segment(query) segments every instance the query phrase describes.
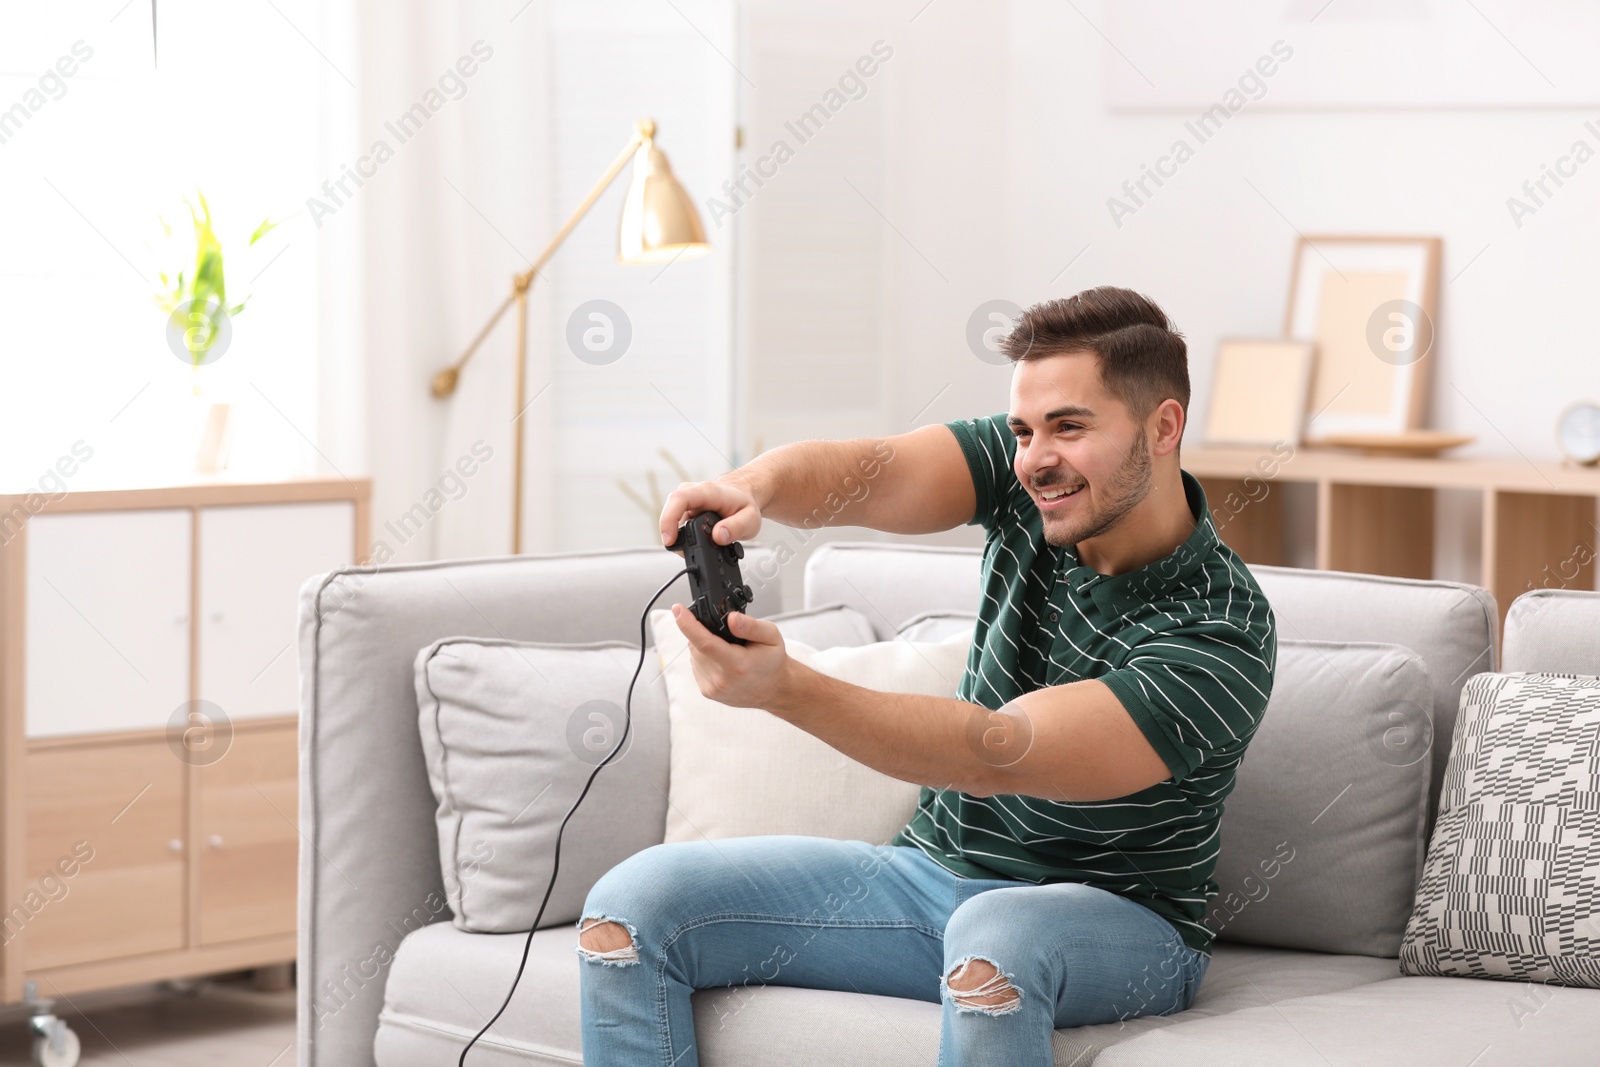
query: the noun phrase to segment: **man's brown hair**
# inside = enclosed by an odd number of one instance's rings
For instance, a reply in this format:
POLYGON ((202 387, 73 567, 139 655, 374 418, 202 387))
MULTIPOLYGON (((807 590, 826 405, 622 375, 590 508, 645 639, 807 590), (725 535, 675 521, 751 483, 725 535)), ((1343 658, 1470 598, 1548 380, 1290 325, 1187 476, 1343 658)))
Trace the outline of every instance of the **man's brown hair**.
POLYGON ((1013 363, 1084 350, 1096 354, 1101 378, 1108 392, 1127 406, 1134 418, 1143 421, 1164 399, 1177 399, 1187 416, 1190 392, 1185 340, 1154 301, 1132 290, 1103 285, 1068 297, 1042 301, 1023 312, 1014 330, 999 345, 1013 363))

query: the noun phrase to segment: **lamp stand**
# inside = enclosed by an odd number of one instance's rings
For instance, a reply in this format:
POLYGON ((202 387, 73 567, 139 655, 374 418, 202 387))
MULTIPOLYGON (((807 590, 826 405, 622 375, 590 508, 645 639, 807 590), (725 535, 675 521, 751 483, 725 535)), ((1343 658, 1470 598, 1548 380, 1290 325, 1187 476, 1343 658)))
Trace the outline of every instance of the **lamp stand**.
POLYGON ((517 308, 516 376, 515 394, 516 414, 513 419, 514 433, 514 469, 512 535, 512 555, 520 554, 522 545, 524 428, 523 416, 525 407, 526 377, 526 342, 528 311, 528 294, 532 272, 516 277, 515 299, 517 308))
POLYGON ((524 430, 522 420, 524 412, 526 385, 526 342, 528 311, 528 291, 535 276, 640 148, 652 141, 655 129, 653 121, 646 119, 637 122, 631 139, 527 270, 513 277, 513 289, 458 360, 432 378, 432 394, 440 399, 454 392, 462 369, 511 305, 517 304, 516 373, 513 474, 512 554, 520 554, 522 549, 522 513, 524 469, 524 430))

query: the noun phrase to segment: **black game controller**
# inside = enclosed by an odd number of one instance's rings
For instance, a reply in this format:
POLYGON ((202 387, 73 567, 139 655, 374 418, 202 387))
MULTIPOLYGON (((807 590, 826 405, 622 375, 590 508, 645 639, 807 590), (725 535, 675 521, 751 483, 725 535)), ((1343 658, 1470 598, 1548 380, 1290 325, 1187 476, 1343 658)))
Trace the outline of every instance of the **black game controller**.
POLYGON ((735 542, 725 545, 715 544, 712 528, 723 518, 717 512, 704 512, 693 517, 680 526, 675 542, 667 550, 682 553, 686 562, 691 598, 690 610, 704 626, 729 642, 743 645, 748 642, 733 635, 728 626, 727 617, 731 612, 743 610, 753 599, 753 591, 742 582, 738 560, 744 556, 742 544, 735 542))

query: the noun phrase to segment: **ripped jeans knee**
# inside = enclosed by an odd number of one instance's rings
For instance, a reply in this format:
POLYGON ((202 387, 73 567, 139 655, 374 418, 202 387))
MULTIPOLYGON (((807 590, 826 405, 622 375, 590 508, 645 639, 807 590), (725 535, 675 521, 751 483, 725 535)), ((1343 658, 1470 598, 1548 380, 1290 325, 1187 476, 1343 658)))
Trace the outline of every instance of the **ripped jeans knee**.
POLYGON ((1022 991, 1011 984, 1011 975, 1003 974, 994 960, 978 956, 968 956, 957 962, 948 975, 940 977, 941 996, 952 1001, 958 1013, 979 1013, 998 1016, 1017 1012, 1021 1009, 1022 991), (989 973, 985 976, 982 967, 973 968, 974 963, 986 965, 989 973), (954 980, 972 988, 957 988, 951 985, 954 980))
POLYGON ((627 920, 603 915, 582 917, 577 925, 580 937, 574 951, 588 961, 617 966, 639 963, 636 928, 627 920), (626 938, 622 936, 621 930, 626 930, 626 938))

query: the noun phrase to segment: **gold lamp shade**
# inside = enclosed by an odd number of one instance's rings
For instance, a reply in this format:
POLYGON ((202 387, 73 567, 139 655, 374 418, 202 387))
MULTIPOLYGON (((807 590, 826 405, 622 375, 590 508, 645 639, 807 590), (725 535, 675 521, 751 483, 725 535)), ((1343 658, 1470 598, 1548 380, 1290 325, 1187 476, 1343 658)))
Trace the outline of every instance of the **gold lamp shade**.
POLYGON ((664 153, 654 145, 654 122, 643 120, 636 127, 643 141, 633 156, 633 173, 625 195, 619 230, 618 262, 624 264, 650 264, 703 255, 710 250, 698 213, 688 195, 676 179, 664 153))

